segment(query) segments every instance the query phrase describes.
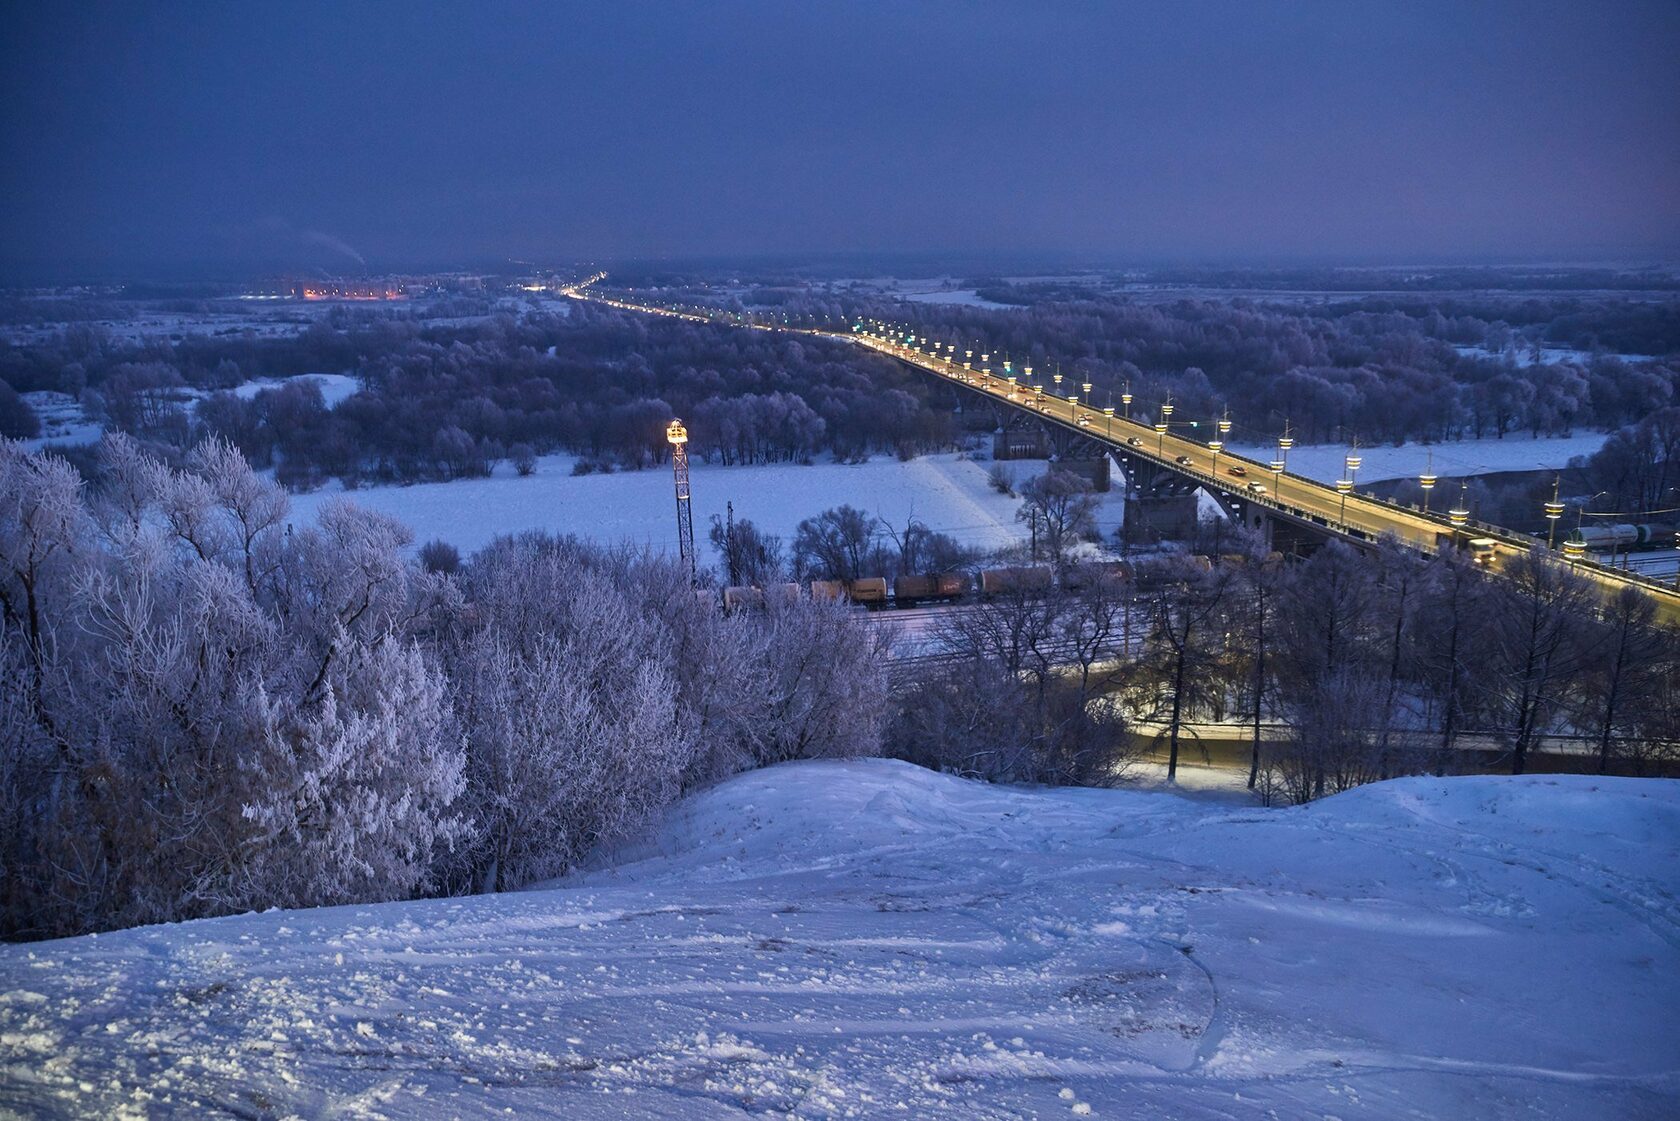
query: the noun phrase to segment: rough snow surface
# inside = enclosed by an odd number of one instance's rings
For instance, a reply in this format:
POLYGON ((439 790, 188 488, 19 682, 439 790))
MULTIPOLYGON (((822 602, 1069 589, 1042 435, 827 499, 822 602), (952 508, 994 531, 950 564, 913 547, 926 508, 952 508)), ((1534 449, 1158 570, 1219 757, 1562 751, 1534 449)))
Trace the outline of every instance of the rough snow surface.
POLYGON ((1160 1118, 1244 1121, 1280 1118, 1672 1118, 1680 1112, 1680 783, 1572 777, 1412 779, 1371 786, 1303 809, 1269 811, 1161 792, 1039 791, 981 786, 884 761, 794 764, 741 776, 680 805, 659 830, 616 854, 621 863, 539 890, 502 896, 250 915, 0 949, 0 1111, 32 1117, 643 1118, 1160 1118))
MULTIPOLYGON (((704 558, 713 554, 705 539, 711 516, 724 517, 727 503, 733 502, 735 514, 790 544, 799 521, 845 503, 881 517, 901 531, 911 516, 967 546, 989 551, 1027 540, 1028 527, 1015 518, 1022 500, 996 493, 986 480, 991 464, 942 453, 904 462, 879 456, 863 464, 722 466, 694 463, 691 472, 695 531, 704 558)), ((574 456, 543 456, 534 475, 522 478, 504 464, 491 477, 399 487, 368 487, 347 494, 356 503, 394 516, 413 529, 417 543, 440 537, 470 554, 500 535, 536 529, 591 538, 610 544, 625 542, 674 553, 677 549, 673 480, 669 467, 610 474, 571 475, 574 456)), ((339 493, 331 489, 292 497, 294 523, 312 522, 321 504, 339 493)), ((1098 527, 1106 533, 1121 522, 1123 499, 1117 488, 1105 496, 1098 527)), ((1015 461, 1004 465, 1018 484, 1046 469, 1045 461, 1015 461)))

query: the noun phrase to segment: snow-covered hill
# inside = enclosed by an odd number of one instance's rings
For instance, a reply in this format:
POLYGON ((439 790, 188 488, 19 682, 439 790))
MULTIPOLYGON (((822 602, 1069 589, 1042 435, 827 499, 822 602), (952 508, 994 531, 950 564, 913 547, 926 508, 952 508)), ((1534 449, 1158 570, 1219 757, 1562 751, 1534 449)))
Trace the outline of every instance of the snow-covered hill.
POLYGON ((1680 1115, 1680 783, 1570 777, 1411 779, 1371 786, 1300 810, 1266 811, 1154 792, 1034 791, 981 786, 885 761, 795 764, 741 776, 683 804, 655 835, 616 854, 621 862, 542 890, 505 896, 253 915, 0 949, 0 1108, 29 1116, 740 1118, 748 1117, 1653 1118, 1680 1115))

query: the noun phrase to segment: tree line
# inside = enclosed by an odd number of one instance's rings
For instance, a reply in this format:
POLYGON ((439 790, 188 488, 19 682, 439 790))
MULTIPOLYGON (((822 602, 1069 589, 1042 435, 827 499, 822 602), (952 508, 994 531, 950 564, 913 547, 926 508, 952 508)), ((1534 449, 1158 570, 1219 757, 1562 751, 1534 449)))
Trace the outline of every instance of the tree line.
MULTIPOLYGON (((78 396, 99 419, 171 455, 208 435, 221 436, 294 489, 340 477, 349 484, 450 479, 557 450, 620 466, 648 465, 665 456, 663 425, 675 414, 690 422, 693 455, 721 463, 802 462, 824 452, 845 459, 936 450, 996 424, 984 409, 954 411, 960 399, 895 363, 835 342, 626 313, 603 305, 577 304, 565 315, 536 312, 458 322, 335 314, 283 339, 221 334, 125 341, 89 324, 75 324, 42 341, 0 346, 0 427, 13 437, 33 434, 30 413, 16 393, 46 388, 78 396), (333 409, 302 383, 245 397, 228 392, 248 380, 313 372, 353 373, 362 390, 333 409)), ((1046 373, 1060 371, 1066 387, 1091 381, 1094 404, 1115 404, 1129 388, 1137 417, 1149 417, 1170 397, 1178 418, 1211 420, 1229 408, 1237 423, 1234 439, 1268 444, 1287 424, 1300 442, 1432 440, 1567 433, 1581 426, 1619 428, 1680 402, 1680 306, 1667 299, 1631 303, 1546 292, 1359 296, 1317 303, 1188 297, 1165 301, 1077 288, 1006 310, 898 301, 806 286, 757 293, 789 321, 843 331, 862 317, 914 321, 929 335, 1046 373), (1546 362, 1540 342, 1578 347, 1582 353, 1546 362), (1653 361, 1623 360, 1621 353, 1656 355, 1653 361)), ((724 298, 718 305, 745 313, 759 306, 724 298)))
POLYGON ((1075 287, 1004 310, 949 304, 906 305, 880 297, 813 292, 778 308, 801 322, 847 324, 870 318, 913 324, 919 335, 991 355, 993 372, 1009 357, 1017 373, 1032 365, 1037 376, 1061 372, 1064 386, 1093 383, 1092 403, 1119 407, 1122 391, 1134 394, 1133 416, 1152 419, 1160 403, 1171 398, 1178 418, 1212 420, 1229 408, 1236 422, 1236 439, 1269 444, 1288 422, 1297 440, 1307 443, 1360 439, 1368 443, 1565 434, 1578 427, 1616 428, 1680 400, 1680 303, 1633 304, 1559 296, 1400 298, 1384 297, 1309 304, 1186 297, 1161 302, 1075 287), (1556 329, 1585 352, 1549 362, 1536 344, 1556 329), (1618 332, 1616 325, 1634 318, 1642 324, 1640 332, 1618 332), (1622 353, 1655 356, 1650 361, 1623 359, 1622 353))

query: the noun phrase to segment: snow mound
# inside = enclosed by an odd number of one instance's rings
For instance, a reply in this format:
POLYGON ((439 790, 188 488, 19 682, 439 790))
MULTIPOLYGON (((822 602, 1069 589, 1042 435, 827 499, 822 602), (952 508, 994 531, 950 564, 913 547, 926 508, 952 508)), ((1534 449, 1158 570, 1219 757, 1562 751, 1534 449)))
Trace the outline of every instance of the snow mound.
POLYGON ((1623 851, 1626 858, 1651 861, 1680 859, 1680 781, 1570 775, 1510 777, 1404 778, 1357 788, 1309 807, 1305 812, 1339 820, 1347 825, 1389 829, 1426 828, 1471 833, 1486 842, 1514 845, 1570 846, 1578 856, 1586 852, 1623 851))
POLYGON ((973 843, 1034 844, 1061 832, 1098 836, 1113 830, 1117 816, 1135 820, 1196 811, 1174 799, 1137 791, 1045 790, 993 785, 942 774, 897 760, 866 759, 789 763, 736 776, 683 802, 653 835, 604 852, 596 877, 618 882, 698 875, 721 878, 833 866, 895 849, 963 838, 973 843))

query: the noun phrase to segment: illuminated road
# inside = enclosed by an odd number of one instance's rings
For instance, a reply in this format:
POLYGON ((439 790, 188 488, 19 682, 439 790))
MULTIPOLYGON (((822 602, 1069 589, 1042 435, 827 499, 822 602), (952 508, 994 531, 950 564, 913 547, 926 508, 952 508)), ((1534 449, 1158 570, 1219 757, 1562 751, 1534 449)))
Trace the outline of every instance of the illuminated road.
MULTIPOLYGON (((1206 444, 1179 436, 1048 392, 1035 393, 1033 388, 905 344, 887 335, 766 324, 628 301, 587 290, 595 278, 562 291, 572 298, 599 302, 625 310, 688 320, 827 337, 861 345, 1114 448, 1120 454, 1190 478, 1233 501, 1262 507, 1273 515, 1358 540, 1374 540, 1386 534, 1430 554, 1476 539, 1492 540, 1492 564, 1530 551, 1534 539, 1500 527, 1471 521, 1456 529, 1446 516, 1405 507, 1372 496, 1339 492, 1336 488, 1287 472, 1274 472, 1269 465, 1221 451, 1216 457, 1206 444)), ((1609 595, 1627 586, 1638 587, 1656 599, 1659 618, 1680 624, 1680 592, 1647 578, 1579 560, 1572 567, 1609 595)))

